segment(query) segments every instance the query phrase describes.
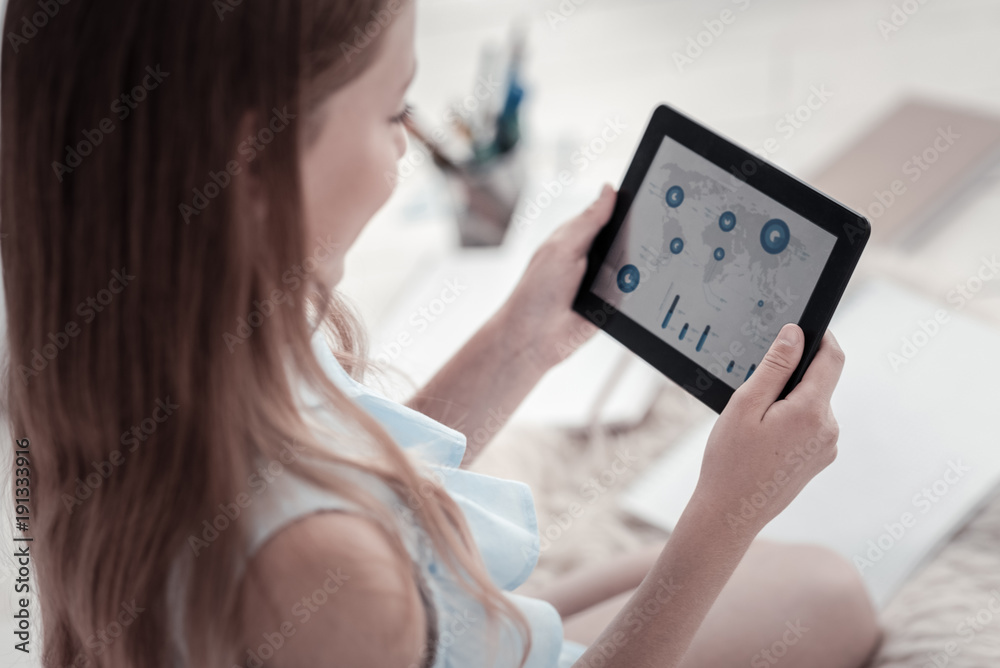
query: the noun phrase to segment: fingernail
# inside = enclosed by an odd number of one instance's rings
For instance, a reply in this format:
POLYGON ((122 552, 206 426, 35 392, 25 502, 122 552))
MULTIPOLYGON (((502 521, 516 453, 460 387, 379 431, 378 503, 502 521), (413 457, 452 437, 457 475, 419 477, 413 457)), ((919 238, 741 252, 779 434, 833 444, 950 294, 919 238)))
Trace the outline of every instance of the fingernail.
POLYGON ((792 324, 787 324, 781 329, 780 338, 789 345, 796 346, 800 343, 800 331, 798 327, 792 324))

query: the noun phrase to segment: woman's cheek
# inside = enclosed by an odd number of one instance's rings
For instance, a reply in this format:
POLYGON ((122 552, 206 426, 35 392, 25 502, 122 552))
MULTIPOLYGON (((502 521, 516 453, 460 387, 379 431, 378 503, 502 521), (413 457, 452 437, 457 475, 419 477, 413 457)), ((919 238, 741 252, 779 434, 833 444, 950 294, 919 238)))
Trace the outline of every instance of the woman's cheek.
POLYGON ((364 156, 364 164, 356 163, 349 168, 355 171, 356 176, 365 182, 351 196, 362 198, 365 202, 365 215, 372 216, 384 205, 394 190, 398 179, 397 151, 395 141, 390 141, 384 131, 380 137, 373 137, 364 156))
POLYGON ((395 153, 397 162, 405 156, 408 148, 408 137, 407 133, 401 124, 397 124, 395 128, 394 136, 396 153, 395 153))
POLYGON ((381 156, 380 163, 380 180, 386 188, 385 194, 386 200, 396 186, 400 178, 399 169, 399 163, 406 157, 408 146, 406 133, 402 126, 398 126, 392 130, 387 142, 384 138, 377 154, 381 156))

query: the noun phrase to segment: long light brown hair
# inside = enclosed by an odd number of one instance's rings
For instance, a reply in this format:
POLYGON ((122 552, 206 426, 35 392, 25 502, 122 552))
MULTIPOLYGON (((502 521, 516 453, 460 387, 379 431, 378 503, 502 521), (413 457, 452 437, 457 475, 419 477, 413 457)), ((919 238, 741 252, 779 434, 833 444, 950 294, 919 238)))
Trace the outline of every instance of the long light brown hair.
POLYGON ((358 75, 378 52, 378 37, 361 50, 346 48, 384 7, 384 0, 311 0, 52 3, 55 14, 39 20, 37 0, 8 1, 3 48, 0 87, 0 231, 9 326, 5 402, 13 437, 31 441, 31 535, 42 612, 45 666, 68 666, 84 656, 95 666, 172 666, 182 645, 192 666, 228 666, 240 659, 242 582, 248 538, 246 523, 236 522, 199 555, 185 577, 182 610, 168 609, 177 586, 168 576, 206 520, 244 491, 256 462, 277 460, 285 443, 294 442, 308 454, 286 464, 291 471, 360 504, 382 520, 399 556, 407 556, 390 510, 345 477, 308 465, 311 458, 376 475, 405 500, 445 561, 496 621, 506 621, 527 637, 527 622, 490 581, 458 507, 439 485, 429 484, 380 425, 343 395, 321 369, 310 346, 318 314, 330 327, 337 357, 348 372, 360 378, 365 365, 363 338, 350 311, 337 296, 306 276, 301 286, 290 288, 285 274, 309 256, 316 242, 306 238, 300 215, 298 160, 306 123, 318 102, 358 75), (266 190, 267 214, 252 217, 222 174, 238 155, 240 119, 257 119, 257 128, 285 108, 294 119, 249 165, 266 190), (297 408, 296 379, 305 379, 380 456, 364 461, 336 454, 322 445, 297 408), (124 604, 135 600, 144 610, 115 642, 94 652, 93 633, 113 626, 124 604), (249 337, 236 331, 277 289, 291 295, 270 317, 251 320, 249 337), (178 643, 168 630, 175 615, 184 620, 178 643))

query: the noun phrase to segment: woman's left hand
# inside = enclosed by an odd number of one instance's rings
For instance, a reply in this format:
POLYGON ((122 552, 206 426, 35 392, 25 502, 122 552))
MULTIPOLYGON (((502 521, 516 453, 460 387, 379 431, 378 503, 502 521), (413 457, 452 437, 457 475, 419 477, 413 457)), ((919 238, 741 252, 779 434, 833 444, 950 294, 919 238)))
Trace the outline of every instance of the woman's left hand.
POLYGON ((598 199, 580 215, 559 227, 534 254, 523 276, 503 308, 506 316, 507 343, 517 348, 516 352, 527 354, 529 359, 542 373, 564 359, 596 333, 597 327, 572 310, 571 306, 586 269, 588 251, 596 235, 610 218, 616 199, 616 191, 609 185, 605 185, 598 199))

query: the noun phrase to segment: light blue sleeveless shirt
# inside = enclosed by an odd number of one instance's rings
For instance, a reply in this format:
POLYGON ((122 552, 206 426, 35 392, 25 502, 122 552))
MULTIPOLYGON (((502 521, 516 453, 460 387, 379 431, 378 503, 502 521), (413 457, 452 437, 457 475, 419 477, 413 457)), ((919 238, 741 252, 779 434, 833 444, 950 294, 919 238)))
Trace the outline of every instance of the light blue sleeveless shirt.
MULTIPOLYGON (((350 398, 381 423, 397 444, 424 464, 424 472, 440 482, 462 510, 493 582, 523 614, 531 626, 532 644, 526 668, 569 668, 582 654, 586 647, 564 639, 562 623, 557 611, 547 602, 512 593, 533 571, 539 554, 540 539, 531 490, 524 483, 491 477, 459 468, 467 445, 463 434, 390 399, 351 378, 337 361, 319 331, 312 341, 315 354, 331 380, 350 398)), ((439 559, 424 532, 414 520, 408 507, 376 480, 360 475, 357 480, 369 482, 369 490, 396 510, 402 537, 422 581, 422 593, 436 621, 435 657, 432 668, 466 668, 484 666, 491 636, 485 612, 480 603, 466 593, 439 559)), ((280 475, 252 508, 250 555, 285 525, 308 514, 326 510, 352 511, 350 503, 293 475, 280 475)), ((519 636, 505 624, 496 647, 495 668, 517 667, 524 648, 519 636)), ((335 428, 337 418, 313 393, 306 391, 303 407, 335 428)))

